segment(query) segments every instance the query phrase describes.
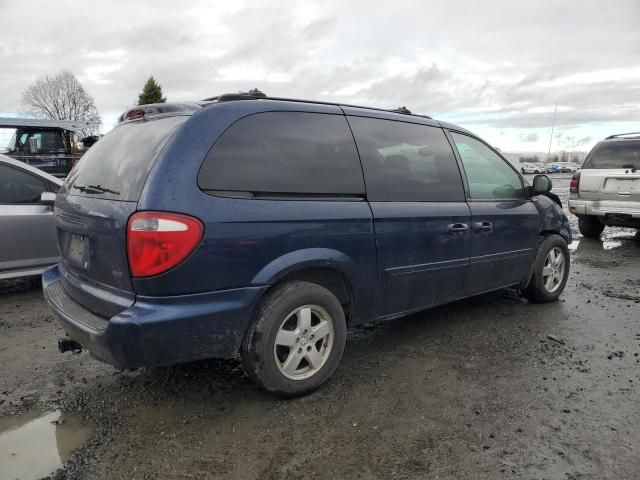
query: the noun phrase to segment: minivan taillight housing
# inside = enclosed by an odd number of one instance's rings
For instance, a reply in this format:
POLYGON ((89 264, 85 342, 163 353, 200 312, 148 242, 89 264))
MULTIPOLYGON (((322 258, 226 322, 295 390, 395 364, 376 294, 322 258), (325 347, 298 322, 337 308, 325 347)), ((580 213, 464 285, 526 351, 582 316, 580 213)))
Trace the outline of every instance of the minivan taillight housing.
POLYGON ((580 171, 576 171, 572 176, 570 183, 570 193, 578 193, 579 189, 580 177, 581 173, 580 171))
POLYGON ((204 232, 204 226, 198 219, 186 215, 164 212, 139 212, 133 214, 129 219, 127 229, 127 250, 130 272, 133 277, 147 277, 161 274, 173 268, 179 264, 191 254, 201 242, 204 232))

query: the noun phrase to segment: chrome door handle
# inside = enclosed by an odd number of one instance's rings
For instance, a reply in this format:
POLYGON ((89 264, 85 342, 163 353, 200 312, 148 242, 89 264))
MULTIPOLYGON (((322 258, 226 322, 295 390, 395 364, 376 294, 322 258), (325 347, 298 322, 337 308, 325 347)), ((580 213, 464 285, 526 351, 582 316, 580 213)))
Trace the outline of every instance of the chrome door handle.
POLYGON ((447 226, 448 231, 453 232, 464 232, 468 230, 469 226, 465 223, 454 223, 447 226))
POLYGON ((491 233, 493 229, 493 225, 492 222, 484 221, 480 221, 482 222, 477 222, 473 223, 474 231, 479 232, 484 232, 491 233))

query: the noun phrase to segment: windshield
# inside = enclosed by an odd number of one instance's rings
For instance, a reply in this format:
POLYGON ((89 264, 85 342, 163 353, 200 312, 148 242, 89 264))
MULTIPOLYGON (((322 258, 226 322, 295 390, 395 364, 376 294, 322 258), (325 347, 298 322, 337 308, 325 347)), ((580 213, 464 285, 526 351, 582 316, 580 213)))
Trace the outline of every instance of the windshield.
POLYGON ((627 168, 640 169, 640 141, 632 141, 626 140, 619 142, 604 143, 595 147, 586 160, 583 166, 584 169, 618 169, 627 168))
POLYGON ((158 155, 170 137, 188 117, 184 116, 174 116, 154 120, 126 123, 116 127, 96 143, 81 159, 67 180, 66 186, 68 194, 137 202, 147 177, 158 155))

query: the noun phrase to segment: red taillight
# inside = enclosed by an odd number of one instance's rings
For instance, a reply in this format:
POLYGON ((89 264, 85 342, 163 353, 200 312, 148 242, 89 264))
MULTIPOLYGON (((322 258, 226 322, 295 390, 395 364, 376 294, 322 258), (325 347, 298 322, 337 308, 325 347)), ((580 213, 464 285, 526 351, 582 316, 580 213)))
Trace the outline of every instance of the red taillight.
POLYGON ((127 112, 125 116, 126 119, 129 120, 135 119, 143 117, 145 113, 143 109, 132 109, 127 112))
POLYGON ((573 193, 578 193, 580 180, 580 171, 576 171, 572 176, 570 183, 570 192, 573 193))
POLYGON ((174 267, 184 260, 197 246, 203 237, 204 227, 198 219, 184 215, 161 212, 140 212, 132 215, 129 220, 127 231, 127 251, 131 275, 135 277, 146 277, 160 274, 174 267))

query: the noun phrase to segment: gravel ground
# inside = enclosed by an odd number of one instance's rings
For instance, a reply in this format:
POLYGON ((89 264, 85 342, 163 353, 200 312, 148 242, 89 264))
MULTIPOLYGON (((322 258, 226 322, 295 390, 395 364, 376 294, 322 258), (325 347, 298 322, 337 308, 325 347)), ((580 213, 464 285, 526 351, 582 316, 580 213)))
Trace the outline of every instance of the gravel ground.
MULTIPOLYGON (((405 479, 434 478, 640 479, 640 238, 633 230, 607 229, 601 241, 575 237, 569 283, 560 301, 544 305, 530 304, 512 290, 489 294, 397 320, 360 327, 350 333, 344 357, 335 377, 316 393, 300 399, 280 400, 261 392, 249 382, 236 362, 210 361, 167 368, 119 372, 90 358, 87 354, 57 353, 55 340, 64 333, 54 321, 38 289, 25 282, 0 283, 0 417, 26 412, 62 410, 93 429, 95 433, 52 477, 76 479, 212 478, 273 479, 320 478, 405 479)), ((566 204, 568 177, 554 178, 555 190, 566 204)))

